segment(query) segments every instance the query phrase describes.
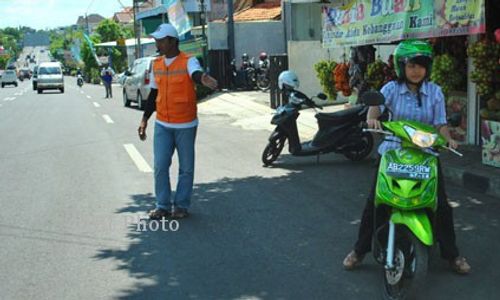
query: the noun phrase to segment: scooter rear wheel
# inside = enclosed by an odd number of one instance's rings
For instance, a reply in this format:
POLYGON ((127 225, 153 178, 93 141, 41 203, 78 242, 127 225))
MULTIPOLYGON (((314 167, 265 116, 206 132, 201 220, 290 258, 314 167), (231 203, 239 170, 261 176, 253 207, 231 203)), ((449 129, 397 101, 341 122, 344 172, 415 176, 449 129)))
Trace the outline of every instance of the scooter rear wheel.
POLYGON ((343 153, 345 157, 353 161, 359 161, 363 159, 369 155, 372 150, 374 142, 371 133, 367 132, 362 132, 358 138, 357 136, 358 142, 352 146, 343 153))
POLYGON ((265 148, 262 154, 262 161, 264 165, 264 166, 268 166, 272 164, 279 156, 280 155, 285 143, 286 139, 286 137, 281 135, 277 135, 271 139, 265 148))

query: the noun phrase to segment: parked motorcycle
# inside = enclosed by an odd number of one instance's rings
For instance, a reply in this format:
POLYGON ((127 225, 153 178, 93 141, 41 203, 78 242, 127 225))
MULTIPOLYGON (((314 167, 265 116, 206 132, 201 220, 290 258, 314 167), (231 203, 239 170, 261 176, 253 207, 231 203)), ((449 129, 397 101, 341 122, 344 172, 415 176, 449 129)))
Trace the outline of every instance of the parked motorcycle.
POLYGON ((80 74, 78 74, 77 77, 77 85, 80 87, 82 87, 84 82, 83 79, 82 75, 80 74))
MULTIPOLYGON (((295 156, 310 156, 333 152, 342 154, 349 159, 357 161, 367 157, 373 148, 373 138, 370 133, 361 131, 369 108, 365 106, 358 106, 342 111, 331 113, 317 113, 315 117, 318 121, 318 130, 314 137, 311 141, 301 143, 297 127, 297 120, 300 115, 299 111, 305 107, 322 109, 322 106, 318 105, 311 99, 296 89, 299 85, 297 76, 291 71, 284 71, 279 75, 278 85, 289 97, 289 104, 278 107, 270 123, 277 126, 270 136, 269 141, 262 154, 262 161, 265 166, 269 166, 279 157, 287 140, 289 145, 289 153, 295 156)), ((315 97, 322 100, 327 100, 326 95, 320 93, 315 97)))
POLYGON ((260 52, 258 66, 256 77, 256 85, 260 90, 265 91, 269 89, 270 87, 270 81, 269 74, 270 62, 267 56, 267 53, 263 52, 261 54, 260 52))
MULTIPOLYGON (((386 217, 375 214, 375 224, 384 224, 376 228, 373 238, 374 249, 373 254, 377 262, 384 265, 383 280, 383 298, 388 299, 414 299, 424 286, 428 265, 429 248, 434 244, 434 233, 431 221, 437 209, 437 183, 438 161, 434 151, 438 149, 447 149, 462 157, 460 153, 446 146, 446 141, 434 127, 414 121, 391 121, 391 114, 389 110, 389 121, 382 122, 383 130, 365 129, 364 132, 373 132, 398 137, 401 141, 401 149, 387 151, 382 157, 379 168, 376 187, 375 207, 383 209, 388 212, 386 217)), ((370 106, 384 105, 384 96, 377 92, 366 92, 363 97, 370 106)))

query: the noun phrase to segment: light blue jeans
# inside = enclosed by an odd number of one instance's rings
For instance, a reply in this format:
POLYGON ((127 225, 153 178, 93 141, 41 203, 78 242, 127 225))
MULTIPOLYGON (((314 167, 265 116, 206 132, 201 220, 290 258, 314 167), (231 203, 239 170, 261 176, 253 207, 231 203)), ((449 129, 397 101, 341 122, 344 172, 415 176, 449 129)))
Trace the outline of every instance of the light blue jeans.
POLYGON ((173 203, 174 207, 189 209, 193 186, 194 172, 195 150, 195 142, 197 127, 179 129, 169 128, 163 126, 155 122, 154 139, 154 170, 155 182, 156 206, 163 209, 170 210, 172 205, 171 200, 171 189, 169 171, 174 150, 177 150, 179 162, 179 170, 178 181, 173 203))

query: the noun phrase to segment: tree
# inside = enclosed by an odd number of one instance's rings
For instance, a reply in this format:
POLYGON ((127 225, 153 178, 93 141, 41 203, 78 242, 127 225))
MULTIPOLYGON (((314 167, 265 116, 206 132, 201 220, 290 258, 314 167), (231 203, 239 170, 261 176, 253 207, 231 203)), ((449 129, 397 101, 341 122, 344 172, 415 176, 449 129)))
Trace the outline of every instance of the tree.
POLYGON ((102 42, 106 42, 115 41, 122 37, 123 35, 122 29, 119 24, 114 21, 114 20, 107 19, 102 21, 101 21, 96 29, 96 32, 100 35, 101 39, 102 42))

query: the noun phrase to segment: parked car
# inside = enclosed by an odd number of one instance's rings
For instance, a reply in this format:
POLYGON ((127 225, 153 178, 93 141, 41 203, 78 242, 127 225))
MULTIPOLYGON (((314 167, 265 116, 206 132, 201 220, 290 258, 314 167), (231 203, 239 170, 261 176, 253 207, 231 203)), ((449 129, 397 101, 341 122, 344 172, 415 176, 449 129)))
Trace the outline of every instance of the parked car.
POLYGON ((37 85, 38 69, 38 65, 36 65, 33 70, 32 77, 32 82, 33 90, 37 90, 37 85))
POLYGON ((1 80, 1 87, 3 88, 7 85, 13 85, 17 87, 18 85, 17 79, 16 72, 15 70, 7 69, 3 74, 1 80))
POLYGON ((140 109, 144 109, 145 103, 149 94, 150 90, 149 85, 151 79, 150 76, 150 71, 152 66, 152 62, 155 57, 144 57, 135 60, 131 68, 123 74, 127 77, 123 81, 123 100, 124 106, 129 107, 131 102, 136 102, 139 108, 140 109))
POLYGON ((59 89, 64 94, 64 79, 60 62, 47 62, 45 63, 41 63, 38 68, 37 86, 37 90, 39 94, 46 90, 55 89, 59 89))

